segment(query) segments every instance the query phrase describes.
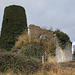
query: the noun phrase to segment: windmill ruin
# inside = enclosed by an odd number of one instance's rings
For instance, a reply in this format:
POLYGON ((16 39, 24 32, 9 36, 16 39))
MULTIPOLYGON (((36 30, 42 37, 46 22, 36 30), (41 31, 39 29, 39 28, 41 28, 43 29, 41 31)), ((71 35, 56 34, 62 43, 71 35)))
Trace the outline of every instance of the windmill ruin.
MULTIPOLYGON (((49 41, 46 41, 47 46, 49 42, 53 45, 50 46, 55 45, 52 47, 56 46, 56 49, 54 50, 56 55, 56 57, 55 61, 58 62, 63 62, 72 61, 72 47, 71 43, 66 43, 66 45, 64 49, 62 49, 59 45, 57 38, 55 35, 56 34, 54 34, 50 31, 43 29, 42 30, 39 26, 31 25, 30 26, 30 35, 31 39, 37 40, 35 39, 40 40, 40 38, 47 39, 49 41), (48 35, 48 39, 47 37, 48 35)), ((52 51, 51 50, 51 52, 52 52, 52 51)))

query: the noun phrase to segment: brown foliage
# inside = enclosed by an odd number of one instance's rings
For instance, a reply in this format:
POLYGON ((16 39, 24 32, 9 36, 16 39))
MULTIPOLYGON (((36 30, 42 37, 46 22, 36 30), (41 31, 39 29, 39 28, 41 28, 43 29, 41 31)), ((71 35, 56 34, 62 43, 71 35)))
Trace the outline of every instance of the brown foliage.
POLYGON ((20 48, 22 48, 26 46, 26 44, 30 43, 29 42, 29 38, 28 33, 24 31, 17 39, 19 41, 16 41, 15 45, 12 49, 12 51, 14 51, 20 48))

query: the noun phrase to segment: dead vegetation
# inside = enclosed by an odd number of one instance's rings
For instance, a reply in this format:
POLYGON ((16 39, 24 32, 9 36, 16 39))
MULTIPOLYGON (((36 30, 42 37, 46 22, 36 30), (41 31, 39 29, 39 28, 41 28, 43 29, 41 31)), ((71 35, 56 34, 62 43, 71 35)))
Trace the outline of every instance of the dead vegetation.
MULTIPOLYGON (((61 63, 56 64, 58 63, 46 63, 46 64, 42 66, 42 69, 37 71, 38 72, 30 73, 29 75, 75 75, 75 62, 74 60, 73 62, 61 63), (62 66, 67 64, 67 65, 71 65, 69 66, 62 66), (74 67, 72 67, 73 65, 74 67)), ((0 73, 0 75, 17 75, 17 74, 13 73, 13 71, 11 70, 9 70, 3 73, 0 73)), ((18 73, 18 74, 19 75, 27 75, 27 74, 18 73)))

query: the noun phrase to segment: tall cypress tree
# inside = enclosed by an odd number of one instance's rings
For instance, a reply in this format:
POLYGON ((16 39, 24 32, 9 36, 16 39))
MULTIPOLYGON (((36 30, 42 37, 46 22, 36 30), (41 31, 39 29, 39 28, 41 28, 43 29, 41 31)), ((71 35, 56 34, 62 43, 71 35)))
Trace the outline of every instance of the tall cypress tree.
POLYGON ((25 9, 23 7, 15 5, 11 5, 11 6, 6 7, 4 11, 4 15, 2 24, 1 35, 0 47, 8 50, 12 50, 10 49, 14 46, 16 39, 16 37, 20 35, 24 29, 25 30, 27 31, 27 20, 25 12, 25 9))

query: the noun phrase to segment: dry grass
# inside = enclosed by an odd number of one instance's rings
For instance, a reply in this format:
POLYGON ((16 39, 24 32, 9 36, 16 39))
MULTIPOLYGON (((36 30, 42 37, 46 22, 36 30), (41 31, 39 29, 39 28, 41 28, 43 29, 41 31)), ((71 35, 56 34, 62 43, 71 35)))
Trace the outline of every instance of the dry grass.
POLYGON ((14 71, 10 70, 7 70, 6 72, 2 73, 0 73, 0 75, 27 75, 25 74, 20 73, 16 74, 12 72, 14 71))
POLYGON ((56 63, 56 56, 49 56, 48 58, 48 62, 56 63))
POLYGON ((16 41, 15 45, 12 49, 12 51, 17 50, 15 49, 22 48, 24 46, 25 48, 25 44, 29 43, 29 37, 27 32, 23 32, 17 39, 19 41, 16 41))
MULTIPOLYGON (((42 69, 37 72, 33 74, 28 74, 31 75, 75 75, 75 61, 72 61, 72 62, 58 63, 53 62, 47 63, 42 67, 42 69)), ((10 70, 9 70, 5 72, 2 74, 1 72, 0 75, 28 75, 26 74, 21 74, 23 73, 16 74, 12 72, 14 71, 10 70)), ((51 57, 50 59, 52 59, 51 57)))
POLYGON ((35 75, 75 75, 75 65, 74 65, 75 63, 75 62, 71 63, 73 62, 68 62, 66 63, 57 63, 59 64, 55 63, 57 64, 54 63, 50 66, 48 64, 48 67, 51 67, 49 70, 45 70, 43 69, 40 71, 34 74, 35 75), (67 64, 71 66, 64 66, 66 67, 61 66, 62 64, 66 65, 67 64), (73 65, 74 67, 72 68, 73 65))
POLYGON ((42 71, 44 72, 41 71, 33 75, 75 75, 75 69, 65 69, 57 68, 57 71, 56 72, 52 70, 48 71, 42 71))
POLYGON ((14 71, 9 70, 3 73, 0 73, 0 75, 17 75, 12 72, 14 71))
POLYGON ((63 68, 57 68, 57 71, 56 72, 52 70, 49 72, 47 73, 50 75, 75 75, 75 69, 70 68, 66 68, 62 69, 63 68))
MULTIPOLYGON (((38 72, 34 74, 29 74, 32 75, 75 75, 75 69, 69 68, 65 68, 57 67, 56 70, 58 71, 53 70, 47 71, 43 70, 39 71, 38 72)), ((10 70, 2 74, 1 72, 0 75, 27 75, 25 74, 20 74, 22 73, 16 74, 14 73, 10 70)))

